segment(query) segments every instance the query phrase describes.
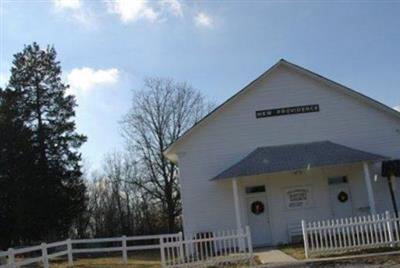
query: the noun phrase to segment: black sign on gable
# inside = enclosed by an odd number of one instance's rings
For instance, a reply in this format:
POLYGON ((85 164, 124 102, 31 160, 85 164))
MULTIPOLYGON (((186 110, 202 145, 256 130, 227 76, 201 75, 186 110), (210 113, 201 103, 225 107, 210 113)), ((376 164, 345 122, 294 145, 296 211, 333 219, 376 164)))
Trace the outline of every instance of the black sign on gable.
POLYGON ((256 119, 261 118, 277 116, 287 115, 304 113, 319 112, 320 110, 319 105, 317 104, 314 104, 310 105, 296 106, 290 107, 286 107, 274 109, 262 110, 256 111, 256 119))

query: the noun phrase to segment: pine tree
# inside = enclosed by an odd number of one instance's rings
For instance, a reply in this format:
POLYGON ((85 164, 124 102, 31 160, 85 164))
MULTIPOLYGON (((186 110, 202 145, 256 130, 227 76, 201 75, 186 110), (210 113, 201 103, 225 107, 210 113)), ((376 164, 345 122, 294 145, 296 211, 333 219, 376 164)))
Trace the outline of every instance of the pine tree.
POLYGON ((74 97, 66 94, 67 86, 61 80, 61 65, 56 59, 56 52, 53 46, 42 50, 36 42, 25 47, 22 52, 15 54, 9 82, 7 89, 19 96, 19 118, 32 133, 32 145, 34 157, 34 169, 30 173, 31 178, 25 178, 24 185, 27 189, 24 198, 29 201, 28 207, 24 207, 24 212, 28 214, 29 222, 17 223, 25 226, 23 233, 24 239, 33 240, 48 239, 66 235, 71 225, 84 209, 86 188, 81 177, 81 155, 79 151, 80 146, 86 141, 86 137, 76 133, 75 122, 74 122, 76 102, 74 97))
POLYGON ((32 145, 32 140, 33 134, 30 129, 26 127, 21 119, 20 114, 19 104, 21 100, 19 95, 13 91, 0 89, 0 187, 0 249, 5 249, 10 245, 18 243, 22 238, 24 226, 19 223, 29 221, 25 212, 29 200, 25 198, 26 191, 29 191, 28 182, 32 177, 30 174, 34 169, 34 157, 32 145))

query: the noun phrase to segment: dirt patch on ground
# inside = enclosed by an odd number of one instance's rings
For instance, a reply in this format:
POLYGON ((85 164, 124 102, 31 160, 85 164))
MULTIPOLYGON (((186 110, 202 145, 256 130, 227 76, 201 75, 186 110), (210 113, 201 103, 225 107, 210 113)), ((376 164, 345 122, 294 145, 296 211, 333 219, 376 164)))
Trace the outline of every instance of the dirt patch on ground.
POLYGON ((305 259, 304 247, 303 244, 292 244, 290 245, 283 245, 278 247, 279 251, 280 250, 286 254, 296 259, 301 260, 305 259))

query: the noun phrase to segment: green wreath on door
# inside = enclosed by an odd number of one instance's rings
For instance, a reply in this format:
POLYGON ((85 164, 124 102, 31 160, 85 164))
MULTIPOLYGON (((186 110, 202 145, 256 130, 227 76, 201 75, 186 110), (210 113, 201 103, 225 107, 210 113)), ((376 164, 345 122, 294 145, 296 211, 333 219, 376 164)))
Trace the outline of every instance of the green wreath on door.
POLYGON ((348 199, 349 198, 347 193, 343 191, 341 191, 338 195, 337 197, 339 201, 343 203, 347 201, 348 199))
POLYGON ((264 212, 264 204, 260 201, 256 201, 251 204, 251 210, 253 214, 258 215, 264 212))

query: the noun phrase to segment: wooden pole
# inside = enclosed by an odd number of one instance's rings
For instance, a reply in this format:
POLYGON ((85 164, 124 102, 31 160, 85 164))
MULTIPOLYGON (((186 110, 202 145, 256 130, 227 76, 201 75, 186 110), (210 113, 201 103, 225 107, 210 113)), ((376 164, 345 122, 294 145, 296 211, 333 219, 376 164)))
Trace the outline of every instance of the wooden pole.
POLYGON ((127 248, 127 239, 125 235, 123 235, 122 238, 122 251, 123 259, 123 263, 126 264, 128 263, 127 248))
POLYGON ((397 219, 398 217, 398 210, 396 201, 394 193, 393 185, 393 181, 392 180, 396 178, 394 176, 390 176, 386 178, 388 179, 388 184, 391 197, 393 207, 396 217, 397 219))
POLYGON ((240 211, 239 198, 239 194, 238 189, 237 180, 236 178, 232 180, 233 195, 234 199, 234 203, 236 222, 236 226, 237 230, 240 230, 242 228, 240 211))
POLYGON ((180 232, 178 234, 179 247, 180 263, 184 263, 185 262, 185 258, 183 244, 183 234, 184 233, 180 232))
POLYGON ((163 237, 160 237, 160 247, 161 263, 161 267, 166 267, 167 265, 165 256, 165 252, 164 239, 163 237))
POLYGON ((254 263, 253 256, 253 248, 251 236, 251 231, 249 226, 246 226, 245 228, 247 241, 248 251, 249 256, 250 260, 250 264, 252 267, 254 263))
POLYGON ((14 250, 13 248, 9 248, 8 251, 8 263, 9 267, 14 268, 16 267, 15 261, 15 257, 14 250))
POLYGON ((385 212, 385 216, 388 232, 388 237, 390 242, 390 246, 393 247, 394 245, 393 231, 392 227, 390 214, 389 211, 387 211, 385 212))
POLYGON ((366 185, 368 197, 369 204, 370 210, 370 214, 376 214, 376 209, 374 195, 372 186, 371 181, 369 169, 368 164, 367 162, 363 162, 364 177, 366 185))
POLYGON ((73 257, 72 246, 72 242, 70 238, 66 240, 67 242, 67 248, 68 254, 67 252, 68 258, 68 266, 73 266, 73 257))
POLYGON ((42 259, 43 267, 45 268, 49 268, 49 262, 48 258, 47 247, 46 243, 41 243, 42 259))

